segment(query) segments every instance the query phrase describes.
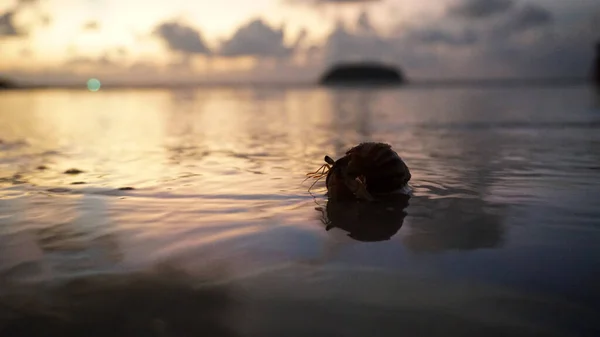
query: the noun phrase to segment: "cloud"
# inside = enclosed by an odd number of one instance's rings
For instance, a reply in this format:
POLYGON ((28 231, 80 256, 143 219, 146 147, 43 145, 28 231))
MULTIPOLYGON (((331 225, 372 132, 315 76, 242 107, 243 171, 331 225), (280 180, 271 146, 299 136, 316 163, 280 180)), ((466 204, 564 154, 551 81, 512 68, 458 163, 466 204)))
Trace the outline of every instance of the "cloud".
POLYGON ((37 5, 39 2, 39 0, 19 0, 16 2, 15 9, 16 10, 20 10, 24 8, 37 5))
POLYGON ((68 52, 71 56, 62 64, 68 68, 77 67, 88 68, 121 69, 128 68, 125 56, 127 56, 127 48, 121 46, 106 47, 98 57, 91 57, 79 55, 76 55, 77 51, 74 47, 69 48, 68 52))
POLYGON ((160 68, 157 64, 143 60, 138 60, 129 64, 119 61, 117 57, 111 56, 111 51, 107 51, 99 57, 90 57, 78 56, 70 58, 63 63, 63 68, 66 73, 81 76, 93 76, 94 74, 101 75, 106 78, 116 77, 126 81, 128 75, 150 75, 158 73, 160 68))
MULTIPOLYGON (((37 4, 40 0, 19 0, 13 8, 0 15, 0 38, 5 37, 19 37, 26 36, 28 32, 21 29, 15 23, 15 17, 23 10, 27 9, 27 7, 33 6, 37 4)), ((48 26, 50 23, 50 17, 42 15, 37 18, 39 24, 40 22, 42 26, 48 26)), ((31 28, 31 21, 29 25, 30 26, 26 28, 31 28)))
POLYGON ((549 29, 559 24, 551 11, 534 3, 511 4, 502 6, 498 3, 485 9, 470 9, 470 15, 480 18, 488 18, 475 23, 463 20, 452 10, 444 11, 438 16, 411 26, 405 25, 389 34, 382 34, 373 27, 366 13, 362 13, 353 24, 357 28, 353 32, 340 23, 321 47, 313 47, 310 51, 312 61, 317 59, 316 54, 320 54, 327 64, 348 61, 381 61, 398 65, 414 76, 427 77, 541 77, 570 77, 585 76, 591 60, 592 32, 584 33, 587 22, 580 22, 578 27, 563 25, 558 29, 549 29))
MULTIPOLYGON (((232 57, 239 56, 276 57, 284 57, 289 56, 293 53, 295 46, 287 47, 284 42, 284 34, 283 27, 277 29, 270 26, 260 19, 256 19, 238 28, 236 32, 232 35, 230 39, 223 42, 219 51, 219 55, 232 57)), ((302 40, 305 35, 306 37, 306 32, 303 32, 299 35, 300 39, 297 43, 302 40)))
POLYGON ((39 2, 39 0, 18 0, 17 4, 18 6, 33 5, 39 2))
MULTIPOLYGON (((487 20, 475 25, 465 23, 465 29, 471 30, 475 38, 472 44, 463 45, 454 43, 447 53, 449 60, 455 55, 455 61, 463 66, 463 71, 472 73, 479 72, 487 76, 538 77, 573 77, 586 76, 591 60, 591 44, 594 39, 593 34, 588 27, 589 23, 583 20, 573 23, 560 22, 551 11, 535 3, 522 3, 517 4, 495 16, 494 20, 487 20)), ((447 67, 452 66, 450 61, 447 67)))
POLYGON ((459 2, 448 7, 448 14, 454 16, 472 19, 487 18, 509 11, 514 5, 514 0, 460 0, 459 2))
POLYGON ((357 27, 359 31, 366 32, 370 32, 374 31, 374 27, 371 23, 370 17, 366 11, 362 11, 359 16, 357 20, 357 27))
MULTIPOLYGON (((533 34, 532 38, 508 39, 489 46, 480 56, 481 60, 490 63, 503 64, 514 72, 523 76, 561 76, 568 77, 587 76, 589 68, 592 63, 593 53, 592 44, 596 37, 594 33, 589 29, 588 23, 584 21, 572 26, 566 26, 559 30, 541 30, 545 34, 533 34)), ((525 27, 545 27, 538 25, 525 27)), ((522 37, 520 34, 515 36, 522 37)))
POLYGON ((461 2, 450 5, 447 9, 444 17, 439 18, 438 23, 428 23, 422 32, 412 32, 425 43, 443 43, 449 45, 460 46, 471 45, 477 43, 488 46, 495 45, 500 45, 507 42, 507 40, 523 38, 531 31, 541 34, 548 32, 547 28, 553 24, 555 20, 554 15, 549 10, 535 3, 515 3, 511 0, 462 0, 461 2), (457 18, 466 18, 477 19, 477 22, 470 21, 454 20, 457 18), (447 28, 434 28, 446 24, 447 28), (462 31, 457 31, 456 27, 461 27, 462 31))
MULTIPOLYGON (((103 57, 91 59, 73 58, 64 66, 65 71, 73 68, 78 74, 93 73, 98 71, 127 79, 125 74, 135 73, 137 79, 151 79, 150 71, 173 80, 189 75, 190 81, 197 80, 197 71, 210 66, 210 72, 201 78, 219 80, 223 78, 285 80, 291 77, 306 79, 310 75, 316 79, 321 72, 334 63, 352 61, 380 61, 401 67, 412 78, 524 77, 555 76, 586 76, 591 63, 592 43, 596 37, 590 28, 593 22, 583 22, 593 15, 589 8, 571 9, 567 14, 556 6, 542 7, 540 2, 488 0, 447 0, 449 6, 415 19, 412 24, 404 23, 396 30, 380 30, 375 16, 363 10, 350 22, 338 23, 323 41, 310 41, 311 46, 306 46, 308 32, 304 29, 290 39, 284 26, 270 24, 263 19, 252 20, 240 26, 212 52, 197 27, 178 21, 159 22, 150 35, 151 40, 158 40, 176 54, 169 58, 170 64, 136 63, 135 53, 130 54, 114 45, 103 57), (202 54, 226 58, 241 56, 255 57, 257 61, 252 69, 233 68, 224 72, 194 56, 202 54)), ((9 23, 13 35, 19 31, 10 17, 0 22, 9 23)), ((335 3, 339 1, 312 1, 311 3, 335 3)), ((225 62, 238 63, 234 60, 219 60, 225 62)))
POLYGON ((95 21, 89 21, 83 25, 83 30, 88 31, 94 31, 99 29, 100 27, 99 23, 95 21))
POLYGON ((179 52, 186 54, 210 54, 210 50, 207 46, 200 32, 192 27, 176 22, 164 22, 155 28, 154 35, 161 39, 172 51, 179 52))
MULTIPOLYGON (((487 45, 498 44, 502 44, 509 40, 531 38, 531 33, 541 35, 549 33, 555 21, 554 14, 545 8, 535 4, 524 4, 521 6, 515 6, 512 10, 501 15, 492 20, 479 22, 479 25, 469 25, 470 29, 474 31, 480 42, 487 45)), ((566 25, 562 25, 561 29, 565 29, 566 25)))
POLYGON ((15 12, 13 11, 8 11, 0 16, 0 37, 5 36, 5 37, 10 36, 16 36, 23 35, 18 32, 14 23, 14 18, 15 12))
POLYGON ((482 40, 479 32, 469 27, 457 27, 448 28, 437 21, 444 21, 445 17, 421 23, 415 26, 405 25, 388 34, 381 33, 371 23, 370 16, 364 10, 356 19, 353 25, 356 29, 350 30, 341 21, 327 38, 322 48, 314 47, 310 50, 310 59, 315 60, 319 53, 326 64, 331 64, 339 62, 369 61, 390 63, 414 71, 419 72, 430 68, 441 67, 448 61, 439 55, 438 46, 444 46, 455 49, 460 49, 478 44, 482 40))
POLYGON ((467 28, 457 31, 446 30, 434 27, 426 28, 416 28, 407 32, 406 37, 409 41, 416 43, 438 45, 463 46, 470 46, 478 43, 481 39, 480 35, 472 29, 467 28))
POLYGON ((513 31, 523 31, 539 27, 545 26, 552 23, 554 20, 552 13, 546 9, 536 4, 525 4, 525 5, 517 9, 515 13, 509 17, 505 24, 507 28, 513 31))
POLYGON ((325 3, 343 4, 354 3, 376 2, 381 1, 379 0, 315 0, 316 2, 325 3))
POLYGON ((326 64, 327 63, 358 61, 383 61, 390 58, 393 58, 394 42, 387 38, 379 35, 372 26, 366 24, 369 20, 366 13, 359 16, 355 25, 359 29, 355 32, 350 31, 343 23, 339 22, 336 27, 328 37, 323 47, 323 52, 326 64))
POLYGON ((132 72, 142 73, 149 72, 156 72, 157 68, 156 64, 153 64, 149 62, 141 61, 139 61, 134 63, 129 66, 129 70, 132 72))
POLYGON ((113 67, 117 66, 117 63, 110 59, 108 55, 104 55, 98 58, 81 57, 81 56, 68 59, 64 64, 65 66, 70 67, 92 67, 96 68, 101 67, 105 68, 108 67, 113 67))
POLYGON ((311 5, 315 6, 332 4, 333 5, 352 5, 368 3, 380 2, 382 0, 285 0, 283 1, 290 4, 301 5, 311 5))
POLYGON ((105 48, 104 52, 102 57, 105 58, 112 60, 114 62, 121 62, 126 60, 126 56, 128 55, 128 49, 123 46, 112 46, 114 47, 109 47, 105 48))
POLYGON ((43 26, 49 26, 51 24, 51 20, 52 20, 50 16, 46 14, 47 15, 43 15, 40 17, 40 21, 43 26))
POLYGON ((497 35, 519 33, 535 28, 546 26, 554 22, 553 14, 545 8, 535 3, 522 3, 517 4, 514 0, 461 0, 457 3, 452 4, 447 8, 446 13, 449 19, 456 18, 476 19, 488 26, 478 27, 492 31, 497 35))
POLYGON ((412 32, 412 27, 386 35, 382 34, 374 29, 365 31, 359 22, 364 19, 359 16, 354 25, 360 28, 353 32, 340 23, 327 38, 324 44, 320 47, 313 47, 309 49, 309 59, 325 68, 337 63, 354 62, 381 62, 399 67, 405 72, 415 74, 419 76, 429 73, 440 73, 440 70, 445 63, 434 50, 435 48, 430 44, 424 43, 421 38, 414 38, 417 34, 412 32))

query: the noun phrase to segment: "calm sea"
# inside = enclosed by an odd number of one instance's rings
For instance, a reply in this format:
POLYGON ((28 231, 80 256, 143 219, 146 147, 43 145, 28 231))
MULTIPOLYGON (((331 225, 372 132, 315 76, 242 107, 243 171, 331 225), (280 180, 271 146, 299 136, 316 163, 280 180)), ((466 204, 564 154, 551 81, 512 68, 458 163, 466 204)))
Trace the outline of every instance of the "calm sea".
POLYGON ((75 90, 8 91, 0 93, 0 336, 535 336, 600 336, 600 92, 586 86, 556 87, 439 88, 409 87, 399 89, 249 88, 75 90), (345 207, 328 204, 322 181, 308 192, 311 181, 303 182, 306 173, 320 168, 325 154, 336 158, 363 140, 389 142, 411 169, 414 194, 408 204, 382 210, 365 206, 345 207))

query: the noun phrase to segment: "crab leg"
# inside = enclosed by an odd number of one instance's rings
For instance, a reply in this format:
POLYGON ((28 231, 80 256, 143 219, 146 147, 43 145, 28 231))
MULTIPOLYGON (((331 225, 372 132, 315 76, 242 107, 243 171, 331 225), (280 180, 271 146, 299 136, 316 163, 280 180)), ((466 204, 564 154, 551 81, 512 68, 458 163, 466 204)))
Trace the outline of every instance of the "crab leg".
POLYGON ((366 186, 363 181, 359 178, 357 177, 353 179, 349 177, 345 179, 345 182, 348 187, 358 198, 363 199, 370 201, 373 201, 374 199, 368 191, 367 192, 366 186))

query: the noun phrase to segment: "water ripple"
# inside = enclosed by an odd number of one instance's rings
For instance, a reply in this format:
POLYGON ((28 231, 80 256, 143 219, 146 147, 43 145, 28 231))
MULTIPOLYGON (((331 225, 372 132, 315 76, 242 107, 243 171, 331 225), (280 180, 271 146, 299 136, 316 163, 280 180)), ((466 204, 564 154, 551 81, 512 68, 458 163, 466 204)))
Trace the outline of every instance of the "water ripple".
MULTIPOLYGON (((381 273, 413 272, 417 277, 428 275, 443 285, 457 279, 473 284, 499 284, 528 293, 567 299, 590 309, 600 296, 597 290, 600 224, 596 201, 600 195, 599 114, 590 113, 590 92, 577 88, 558 92, 539 89, 473 91, 415 90, 279 90, 205 89, 185 93, 178 91, 108 91, 92 95, 82 92, 40 91, 21 96, 9 92, 0 98, 0 293, 5 281, 65 278, 147 268, 165 261, 177 261, 191 270, 226 266, 232 278, 267 275, 256 291, 269 292, 277 278, 289 279, 280 286, 290 295, 312 282, 329 286, 306 289, 303 299, 332 296, 345 283, 345 296, 371 296, 371 304, 400 303, 420 282, 412 283, 407 291, 396 291, 404 276, 384 285, 381 273), (413 195, 408 202, 390 205, 336 204, 327 200, 323 181, 309 193, 305 174, 322 166, 324 154, 337 158, 353 145, 370 140, 390 142, 411 168, 413 195), (352 288, 349 273, 363 271, 373 288, 352 288), (317 275, 338 269, 347 271, 327 283, 317 275)), ((439 284, 415 293, 425 297, 432 288, 442 297, 468 298, 470 291, 456 292, 439 284)), ((507 308, 527 306, 493 300, 507 308)), ((468 308, 468 300, 457 307, 468 308)), ((530 311, 545 312, 537 306, 530 311)))

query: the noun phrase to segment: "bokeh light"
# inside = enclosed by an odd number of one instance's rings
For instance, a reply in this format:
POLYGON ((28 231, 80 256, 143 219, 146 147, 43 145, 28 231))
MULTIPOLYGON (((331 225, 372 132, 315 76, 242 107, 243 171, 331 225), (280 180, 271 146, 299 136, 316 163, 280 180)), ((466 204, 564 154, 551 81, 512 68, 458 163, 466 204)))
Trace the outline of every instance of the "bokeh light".
POLYGON ((87 81, 87 87, 89 91, 95 92, 99 90, 101 86, 101 82, 97 79, 96 78, 92 78, 87 81))

